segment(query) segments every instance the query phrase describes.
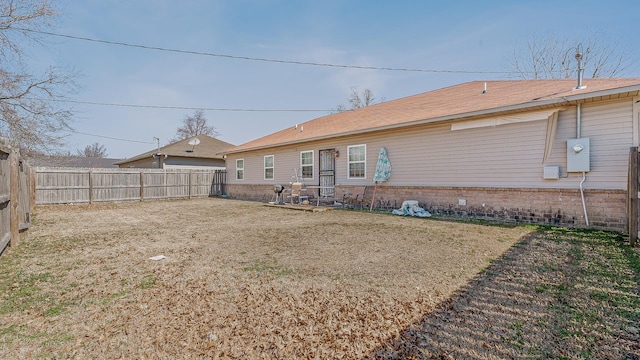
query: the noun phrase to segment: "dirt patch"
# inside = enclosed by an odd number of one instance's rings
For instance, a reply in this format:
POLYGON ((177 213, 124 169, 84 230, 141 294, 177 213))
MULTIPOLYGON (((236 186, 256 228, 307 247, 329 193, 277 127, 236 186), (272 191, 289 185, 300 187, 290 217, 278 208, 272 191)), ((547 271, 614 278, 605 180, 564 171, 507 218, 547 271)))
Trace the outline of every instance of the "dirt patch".
POLYGON ((29 239, 15 249, 9 249, 0 259, 2 297, 0 301, 0 355, 4 358, 68 357, 77 358, 316 358, 362 358, 400 334, 467 283, 532 229, 524 227, 500 227, 446 222, 342 210, 314 213, 270 208, 258 203, 216 199, 198 199, 189 201, 167 201, 79 206, 38 207, 29 239), (156 262, 148 258, 161 254, 167 258, 156 262))

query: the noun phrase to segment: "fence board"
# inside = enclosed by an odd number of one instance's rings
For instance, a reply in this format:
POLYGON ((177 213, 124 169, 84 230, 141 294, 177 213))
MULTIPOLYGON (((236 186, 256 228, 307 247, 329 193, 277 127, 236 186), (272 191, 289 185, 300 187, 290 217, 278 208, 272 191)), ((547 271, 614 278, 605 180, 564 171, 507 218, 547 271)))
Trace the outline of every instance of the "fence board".
POLYGON ((10 228, 11 230, 10 203, 11 198, 10 191, 10 170, 9 149, 0 146, 0 253, 2 253, 10 241, 11 237, 10 228))
POLYGON ((31 203, 31 195, 30 197, 31 185, 30 183, 31 179, 30 173, 31 169, 24 161, 20 161, 19 165, 18 192, 19 196, 18 200, 19 212, 18 210, 19 224, 19 232, 29 228, 31 223, 30 215, 31 203))
POLYGON ((2 249, 2 251, 0 251, 0 253, 8 246, 11 238, 10 233, 7 233, 0 237, 0 249, 2 249))
POLYGON ((169 199, 223 195, 211 192, 217 187, 212 184, 219 170, 161 169, 91 169, 38 167, 36 171, 36 204, 85 203, 119 201, 143 201, 149 199, 169 199))
POLYGON ((639 156, 638 147, 631 147, 630 151, 628 171, 629 171, 628 178, 628 228, 630 244, 631 246, 635 246, 638 236, 638 216, 639 212, 638 209, 639 203, 638 194, 640 177, 639 174, 639 156))
POLYGON ((220 196, 226 194, 226 175, 228 173, 224 170, 219 170, 214 173, 214 178, 212 182, 211 183, 211 187, 210 192, 215 195, 220 196))
POLYGON ((31 204, 30 183, 31 174, 28 165, 21 160, 19 151, 9 145, 6 139, 0 137, 0 254, 2 254, 7 246, 14 246, 18 245, 24 232, 29 229, 31 224, 30 215, 31 204))
POLYGON ((18 192, 19 190, 19 163, 17 151, 11 151, 9 156, 10 166, 10 200, 9 204, 10 210, 10 230, 11 238, 9 242, 9 246, 17 246, 20 240, 19 237, 19 225, 20 219, 18 209, 19 211, 19 203, 18 201, 20 197, 18 192))

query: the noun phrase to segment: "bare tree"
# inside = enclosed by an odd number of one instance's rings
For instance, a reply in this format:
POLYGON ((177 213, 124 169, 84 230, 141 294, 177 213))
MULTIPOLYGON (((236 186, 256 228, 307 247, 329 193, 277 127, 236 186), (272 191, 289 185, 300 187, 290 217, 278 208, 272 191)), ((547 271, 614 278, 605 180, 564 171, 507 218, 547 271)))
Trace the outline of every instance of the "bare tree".
POLYGON ((621 76, 631 63, 630 48, 621 44, 618 40, 609 37, 601 31, 582 38, 561 37, 557 35, 535 36, 514 50, 511 58, 507 60, 509 69, 518 77, 524 79, 549 79, 577 77, 577 64, 575 58, 576 53, 582 53, 582 68, 585 69, 584 76, 593 78, 621 76))
POLYGON ((199 135, 207 135, 213 137, 220 135, 216 128, 208 124, 208 121, 205 117, 203 111, 197 110, 194 114, 190 116, 186 116, 183 121, 183 125, 177 129, 176 135, 171 142, 173 142, 193 137, 199 135))
MULTIPOLYGON (((349 110, 353 110, 369 106, 375 104, 375 98, 372 90, 368 89, 363 90, 361 94, 360 94, 355 86, 350 90, 352 91, 348 99, 348 107, 343 104, 339 104, 333 112, 334 113, 342 112, 349 110)), ((380 100, 384 102, 384 99, 380 100)))
POLYGON ((78 149, 77 152, 77 156, 86 157, 90 157, 105 158, 107 155, 105 146, 100 144, 96 142, 97 143, 95 143, 91 145, 87 145, 82 151, 78 149))
POLYGON ((11 144, 31 152, 47 152, 60 147, 63 143, 64 131, 69 129, 68 122, 71 116, 71 111, 59 106, 57 100, 61 100, 65 94, 74 90, 73 76, 62 73, 52 66, 39 75, 27 68, 23 54, 28 43, 43 44, 38 37, 38 32, 50 27, 57 14, 50 0, 0 0, 0 136, 8 137, 11 144))

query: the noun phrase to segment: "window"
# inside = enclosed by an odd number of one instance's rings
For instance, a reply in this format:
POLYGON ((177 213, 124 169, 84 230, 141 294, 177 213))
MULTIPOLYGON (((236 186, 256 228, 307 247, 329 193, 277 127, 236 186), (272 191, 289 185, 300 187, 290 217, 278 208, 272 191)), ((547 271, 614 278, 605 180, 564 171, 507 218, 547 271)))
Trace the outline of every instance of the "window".
POLYGON ((273 180, 274 178, 274 155, 269 155, 264 157, 264 179, 267 180, 273 180))
POLYGON ((300 153, 300 163, 302 178, 307 179, 313 179, 314 167, 314 151, 304 151, 300 153))
POLYGON ((366 166, 366 145, 362 145, 348 146, 348 178, 366 178, 366 174, 365 170, 366 166))
POLYGON ((244 180, 244 160, 242 159, 237 159, 236 162, 236 180, 244 180))

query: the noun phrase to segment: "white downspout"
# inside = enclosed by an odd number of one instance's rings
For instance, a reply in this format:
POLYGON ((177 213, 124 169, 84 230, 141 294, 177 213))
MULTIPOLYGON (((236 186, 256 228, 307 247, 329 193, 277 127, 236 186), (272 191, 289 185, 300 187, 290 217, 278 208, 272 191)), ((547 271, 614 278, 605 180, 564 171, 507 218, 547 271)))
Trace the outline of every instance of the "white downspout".
POLYGON ((586 172, 583 172, 583 177, 581 182, 580 183, 580 189, 582 202, 585 220, 587 226, 589 226, 589 221, 587 213, 586 204, 584 194, 583 183, 585 182, 586 178, 586 172))
MULTIPOLYGON (((580 190, 583 209, 585 220, 586 226, 589 226, 589 222, 587 212, 586 203, 584 195, 584 191, 583 184, 586 179, 586 172, 582 172, 583 176, 579 186, 580 190)), ((581 138, 581 103, 578 103, 577 106, 576 132, 576 138, 581 138)))

